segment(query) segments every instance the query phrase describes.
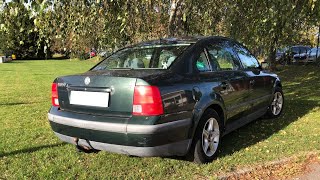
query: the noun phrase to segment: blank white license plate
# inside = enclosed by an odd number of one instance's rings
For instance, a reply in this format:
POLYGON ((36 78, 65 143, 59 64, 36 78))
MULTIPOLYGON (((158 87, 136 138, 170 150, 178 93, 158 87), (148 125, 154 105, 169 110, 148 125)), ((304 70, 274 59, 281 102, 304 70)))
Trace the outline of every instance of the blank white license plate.
POLYGON ((70 104, 77 105, 89 106, 100 107, 108 107, 109 103, 109 93, 103 92, 94 92, 76 91, 72 91, 70 92, 70 96, 69 98, 70 104))

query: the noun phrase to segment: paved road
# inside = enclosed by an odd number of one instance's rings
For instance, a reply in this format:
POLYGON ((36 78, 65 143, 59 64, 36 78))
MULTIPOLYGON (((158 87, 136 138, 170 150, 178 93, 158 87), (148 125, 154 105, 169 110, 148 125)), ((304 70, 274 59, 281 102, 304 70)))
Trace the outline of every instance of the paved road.
POLYGON ((306 170, 305 174, 301 175, 297 177, 293 178, 293 180, 320 180, 320 162, 314 162, 307 166, 307 170, 306 170))

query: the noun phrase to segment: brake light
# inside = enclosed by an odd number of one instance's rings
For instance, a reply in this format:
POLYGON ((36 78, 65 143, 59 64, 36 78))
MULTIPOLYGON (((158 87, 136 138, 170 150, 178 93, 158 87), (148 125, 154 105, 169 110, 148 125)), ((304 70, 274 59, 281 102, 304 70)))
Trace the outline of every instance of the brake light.
POLYGON ((133 100, 133 115, 144 116, 153 116, 162 115, 164 112, 163 108, 161 95, 159 90, 158 87, 154 86, 135 86, 133 100))
POLYGON ((58 97, 58 92, 57 83, 52 83, 52 104, 53 106, 57 106, 58 108, 59 104, 58 97))

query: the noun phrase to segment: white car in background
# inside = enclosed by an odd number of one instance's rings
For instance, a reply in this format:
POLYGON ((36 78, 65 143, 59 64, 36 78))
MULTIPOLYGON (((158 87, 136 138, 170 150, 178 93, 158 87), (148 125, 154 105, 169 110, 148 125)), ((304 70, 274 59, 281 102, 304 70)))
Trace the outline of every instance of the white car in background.
POLYGON ((309 49, 307 60, 306 58, 306 62, 315 62, 318 57, 319 59, 320 55, 320 47, 318 47, 318 55, 317 52, 317 48, 312 48, 310 51, 309 49))
POLYGON ((292 62, 295 63, 306 63, 307 61, 308 54, 309 50, 308 52, 296 54, 293 56, 293 58, 292 62))

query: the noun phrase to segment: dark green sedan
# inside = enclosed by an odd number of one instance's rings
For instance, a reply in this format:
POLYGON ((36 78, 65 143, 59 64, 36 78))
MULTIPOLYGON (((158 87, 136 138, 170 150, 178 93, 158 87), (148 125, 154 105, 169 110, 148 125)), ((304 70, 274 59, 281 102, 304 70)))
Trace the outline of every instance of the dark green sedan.
POLYGON ((55 134, 63 141, 76 145, 78 149, 85 151, 93 151, 100 150, 136 156, 185 156, 190 160, 200 163, 210 162, 216 157, 222 136, 262 116, 267 115, 272 118, 280 115, 284 105, 284 99, 281 83, 277 75, 263 70, 255 57, 242 45, 233 40, 223 37, 195 37, 191 38, 171 38, 145 42, 122 49, 114 53, 85 73, 56 78, 52 84, 52 106, 48 114, 50 124, 55 134))

